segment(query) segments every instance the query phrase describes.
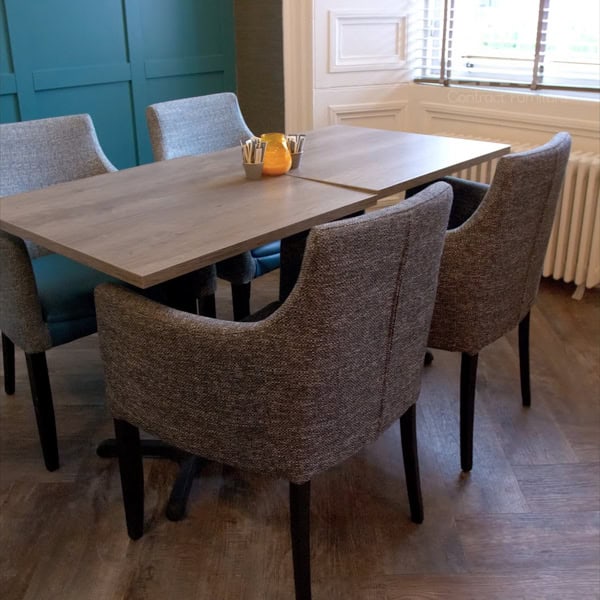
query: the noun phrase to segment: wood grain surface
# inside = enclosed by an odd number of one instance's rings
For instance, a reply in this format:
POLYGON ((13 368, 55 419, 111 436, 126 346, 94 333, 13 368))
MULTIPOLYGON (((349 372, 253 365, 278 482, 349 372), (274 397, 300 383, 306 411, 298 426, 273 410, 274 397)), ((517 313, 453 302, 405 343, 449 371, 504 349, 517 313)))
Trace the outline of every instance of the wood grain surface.
POLYGON ((369 207, 382 197, 508 152, 511 148, 502 144, 344 126, 334 126, 311 132, 308 136, 301 166, 284 177, 265 177, 255 182, 245 179, 239 149, 235 148, 212 154, 170 160, 56 185, 44 189, 0 199, 0 228, 141 288, 147 288, 223 259, 369 207))
POLYGON ((288 173, 293 176, 342 185, 368 192, 377 193, 379 197, 384 197, 433 180, 476 164, 482 163, 510 152, 510 145, 489 142, 340 125, 334 125, 307 133, 304 150, 299 168, 288 173))
POLYGON ((175 159, 52 186, 44 189, 0 199, 0 228, 41 245, 141 288, 146 288, 258 246, 310 228, 316 224, 339 218, 374 204, 373 195, 292 177, 265 177, 255 182, 245 179, 239 147, 213 154, 175 159))

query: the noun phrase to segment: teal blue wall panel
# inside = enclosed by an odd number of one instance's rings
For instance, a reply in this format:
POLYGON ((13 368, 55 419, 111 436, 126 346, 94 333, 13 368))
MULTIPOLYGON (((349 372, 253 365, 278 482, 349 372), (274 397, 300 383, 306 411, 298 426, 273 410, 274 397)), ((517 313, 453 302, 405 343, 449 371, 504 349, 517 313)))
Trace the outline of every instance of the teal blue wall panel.
POLYGON ((11 39, 12 45, 19 44, 18 52, 26 52, 28 62, 37 69, 110 64, 127 62, 127 47, 125 26, 122 10, 122 0, 5 0, 11 33, 17 36, 11 39))
POLYGON ((219 19, 214 18, 220 14, 220 6, 223 0, 154 0, 151 11, 144 11, 142 15, 142 33, 148 56, 155 58, 176 58, 182 56, 199 56, 223 54, 223 32, 220 27, 219 19), (173 4, 177 4, 177 10, 173 11, 173 4))
POLYGON ((151 12, 142 0, 131 0, 127 7, 127 19, 130 24, 130 38, 137 43, 131 45, 133 78, 140 83, 134 86, 134 101, 138 121, 137 138, 141 162, 152 161, 148 134, 145 125, 145 107, 150 104, 185 97, 236 90, 235 49, 235 32, 233 12, 233 0, 153 0, 151 12))
POLYGON ((0 121, 24 120, 85 112, 91 114, 104 150, 117 167, 123 168, 152 160, 145 120, 145 106, 158 101, 217 92, 235 90, 235 35, 233 17, 233 0, 54 0, 0 0, 0 121))
POLYGON ((0 94, 0 122, 12 122, 20 120, 18 105, 16 95, 14 94, 4 95, 0 94))
POLYGON ((152 96, 154 102, 160 102, 172 99, 173 89, 178 89, 181 93, 181 97, 187 97, 195 95, 202 95, 220 92, 223 88, 223 78, 221 73, 209 73, 205 74, 180 75, 172 77, 164 77, 148 80, 147 85, 149 95, 152 96), (199 90, 199 94, 195 93, 199 90))
POLYGON ((133 141, 135 137, 133 113, 131 102, 130 82, 90 86, 50 89, 36 94, 36 103, 38 107, 38 118, 84 113, 88 113, 92 116, 101 146, 111 161, 120 168, 124 168, 135 165, 137 161, 135 145, 133 141))
POLYGON ((20 116, 16 91, 17 91, 10 45, 8 39, 8 34, 5 9, 3 2, 0 6, 0 122, 11 122, 19 120, 20 116))

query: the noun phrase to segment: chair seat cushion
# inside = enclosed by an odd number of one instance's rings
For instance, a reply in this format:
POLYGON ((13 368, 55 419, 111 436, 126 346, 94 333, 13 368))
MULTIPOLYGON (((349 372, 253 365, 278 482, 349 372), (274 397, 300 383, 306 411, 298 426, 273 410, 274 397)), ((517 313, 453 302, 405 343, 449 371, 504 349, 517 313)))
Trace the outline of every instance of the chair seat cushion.
POLYGON ((49 324, 95 317, 94 294, 94 288, 102 282, 119 282, 116 279, 58 254, 51 254, 31 260, 39 296, 41 302, 44 320, 49 324))
POLYGON ((281 245, 279 240, 256 248, 251 251, 251 255, 255 260, 255 265, 256 269, 255 274, 255 278, 280 267, 280 253, 281 245))
POLYGON ((276 241, 258 247, 250 251, 253 257, 258 258, 272 255, 276 254, 280 254, 281 248, 281 241, 276 241))

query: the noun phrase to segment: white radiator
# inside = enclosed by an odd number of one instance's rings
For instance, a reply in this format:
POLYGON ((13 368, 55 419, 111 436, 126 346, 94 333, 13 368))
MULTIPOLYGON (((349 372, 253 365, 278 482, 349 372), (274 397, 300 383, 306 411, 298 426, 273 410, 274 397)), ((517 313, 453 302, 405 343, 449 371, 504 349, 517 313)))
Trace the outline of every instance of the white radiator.
MULTIPOLYGON (((543 266, 543 276, 575 283, 577 288, 572 297, 580 299, 586 289, 600 284, 600 155, 594 153, 573 151, 570 156, 566 172, 563 189, 559 202, 543 266)), ((455 174, 460 177, 490 184, 499 158, 485 163, 463 170, 455 174)), ((511 144, 512 151, 517 152, 529 149, 534 146, 522 144, 511 144)), ((453 134, 441 133, 440 135, 454 136, 453 134)))

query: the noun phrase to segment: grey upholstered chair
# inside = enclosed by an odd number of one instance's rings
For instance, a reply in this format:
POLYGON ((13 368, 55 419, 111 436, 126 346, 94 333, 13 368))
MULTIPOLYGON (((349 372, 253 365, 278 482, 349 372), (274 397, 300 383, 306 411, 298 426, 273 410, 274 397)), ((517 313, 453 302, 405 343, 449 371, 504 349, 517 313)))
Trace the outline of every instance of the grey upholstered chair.
POLYGON ((454 198, 440 270, 439 284, 428 344, 432 348, 462 352, 460 384, 460 425, 461 469, 466 472, 472 469, 474 405, 478 354, 484 347, 498 339, 518 325, 521 387, 523 406, 530 406, 529 345, 529 326, 530 310, 536 299, 546 249, 570 151, 571 141, 569 134, 562 132, 542 147, 500 158, 491 186, 453 178, 444 178, 453 188, 454 198))
POLYGON ((419 393, 423 358, 435 293, 438 267, 452 197, 448 184, 437 183, 410 200, 390 208, 315 227, 309 235, 298 282, 286 300, 263 309, 248 322, 219 321, 174 311, 115 285, 104 285, 95 290, 100 340, 107 387, 107 401, 115 421, 127 525, 130 538, 137 539, 143 534, 143 480, 138 427, 192 454, 289 480, 292 545, 297 599, 310 598, 309 525, 310 478, 352 456, 400 418, 405 469, 412 521, 423 521, 416 445, 415 406, 419 393))
MULTIPOLYGON (((15 390, 15 344, 24 350, 40 440, 45 464, 49 471, 57 469, 59 464, 55 419, 45 351, 51 348, 96 332, 93 290, 98 283, 115 280, 102 273, 4 232, 0 232, 0 327, 2 338, 5 392, 12 395, 15 390)), ((33 190, 62 182, 83 178, 116 170, 100 147, 90 115, 75 115, 0 125, 0 195, 5 196, 33 190)), ((199 294, 214 294, 215 278, 213 271, 205 270, 194 274, 199 294)), ((190 276, 184 276, 185 282, 177 279, 173 286, 187 287, 190 276)), ((164 290, 154 289, 153 295, 160 298, 164 290)))
MULTIPOLYGON (((220 93, 209 95, 175 100, 154 104, 147 108, 146 114, 151 143, 155 160, 166 160, 188 155, 194 155, 213 152, 237 146, 253 135, 246 124, 240 110, 237 98, 234 93, 220 93)), ((267 244, 224 261, 217 263, 217 275, 231 283, 234 318, 239 321, 250 313, 250 296, 252 279, 278 268, 280 264, 280 241, 267 244)))
MULTIPOLYGON (((24 349, 38 429, 45 465, 51 471, 58 468, 59 462, 54 412, 45 351, 53 347, 90 334, 96 330, 93 296, 94 285, 112 279, 101 273, 4 232, 0 232, 0 327, 2 334, 5 390, 8 395, 15 392, 14 344, 24 349)), ((4 196, 32 190, 61 182, 82 178, 115 170, 102 151, 89 115, 77 115, 0 125, 0 195, 4 196)))

